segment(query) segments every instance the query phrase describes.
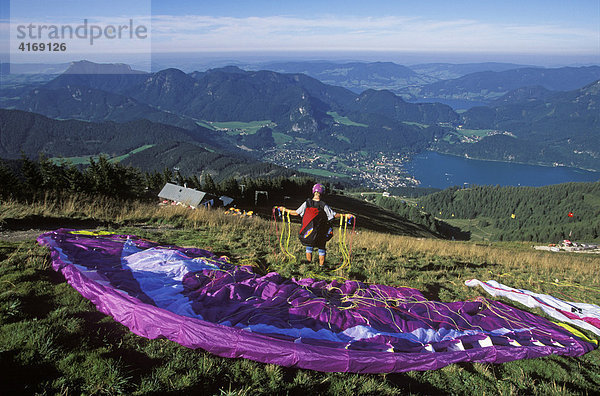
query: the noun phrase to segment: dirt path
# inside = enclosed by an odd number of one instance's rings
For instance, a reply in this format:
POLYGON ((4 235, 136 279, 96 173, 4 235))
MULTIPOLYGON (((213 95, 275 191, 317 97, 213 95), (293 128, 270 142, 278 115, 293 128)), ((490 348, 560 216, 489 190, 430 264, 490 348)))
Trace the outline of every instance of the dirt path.
POLYGON ((45 232, 50 231, 49 229, 39 229, 21 230, 15 231, 17 230, 10 230, 2 229, 0 232, 0 241, 13 242, 19 242, 29 240, 34 240, 41 234, 45 232))
POLYGON ((2 219, 0 226, 0 241, 16 242, 28 240, 34 240, 42 233, 55 230, 61 228, 86 229, 93 229, 111 224, 107 222, 101 222, 89 219, 75 219, 55 217, 45 217, 35 215, 17 219, 10 218, 2 219))
MULTIPOLYGON (((62 227, 58 225, 53 227, 34 227, 27 229, 11 229, 0 226, 0 241, 11 242, 20 242, 30 240, 36 240, 37 237, 44 232, 53 231, 60 228, 69 228, 93 230, 103 227, 91 226, 93 227, 86 227, 67 225, 62 227)), ((133 227, 138 227, 146 231, 153 232, 157 232, 174 229, 176 227, 169 225, 161 225, 157 226, 153 225, 149 226, 144 224, 134 224, 133 227)))

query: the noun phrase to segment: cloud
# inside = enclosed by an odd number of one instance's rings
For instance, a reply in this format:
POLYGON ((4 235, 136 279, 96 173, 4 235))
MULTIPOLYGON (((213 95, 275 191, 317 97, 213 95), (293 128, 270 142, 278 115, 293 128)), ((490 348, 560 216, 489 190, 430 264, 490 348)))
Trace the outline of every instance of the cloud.
POLYGON ((154 51, 199 51, 222 50, 228 51, 247 50, 375 50, 398 51, 404 50, 451 51, 471 52, 475 51, 548 52, 592 52, 598 49, 598 32, 581 28, 573 29, 550 25, 518 25, 485 23, 472 19, 438 20, 395 16, 381 17, 342 17, 333 15, 314 18, 305 18, 290 16, 249 17, 243 18, 196 15, 175 16, 169 15, 154 15, 152 23, 154 51))
MULTIPOLYGON (((368 51, 481 52, 544 53, 566 54, 596 54, 600 45, 598 30, 547 24, 512 24, 488 23, 473 19, 440 20, 417 17, 388 16, 380 17, 367 17, 328 15, 311 18, 284 15, 263 17, 257 16, 241 18, 200 15, 153 15, 150 22, 147 15, 140 14, 130 17, 137 22, 151 27, 152 51, 157 52, 249 51, 368 51)), ((127 22, 128 17, 90 17, 88 22, 103 25, 127 22)), ((9 24, 0 22, 0 32, 6 33, 9 24)), ((79 22, 72 20, 52 20, 56 24, 79 22)), ((51 21, 11 21, 16 22, 48 23, 51 21)), ((97 51, 105 50, 96 46, 97 51)))

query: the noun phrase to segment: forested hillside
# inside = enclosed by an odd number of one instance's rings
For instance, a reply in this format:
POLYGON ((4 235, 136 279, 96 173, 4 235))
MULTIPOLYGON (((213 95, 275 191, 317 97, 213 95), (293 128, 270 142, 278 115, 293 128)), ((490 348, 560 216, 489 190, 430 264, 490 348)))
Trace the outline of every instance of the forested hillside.
MULTIPOLYGON (((253 156, 255 160, 268 161, 283 167, 331 177, 353 178, 366 187, 388 189, 407 185, 401 168, 389 170, 399 177, 373 177, 370 169, 377 166, 381 155, 392 158, 391 163, 427 149, 471 158, 542 165, 566 166, 600 171, 599 82, 568 92, 550 91, 576 86, 600 75, 599 67, 547 69, 533 68, 506 70, 510 65, 471 65, 466 68, 493 68, 456 79, 447 94, 460 96, 471 89, 481 89, 500 99, 459 114, 446 105, 438 103, 411 103, 389 90, 368 89, 359 95, 343 87, 328 85, 305 74, 285 74, 267 70, 248 71, 232 66, 189 73, 171 68, 152 73, 140 73, 120 65, 101 65, 82 61, 73 63, 67 72, 44 84, 32 85, 20 92, 0 89, 0 106, 35 112, 59 119, 73 119, 99 122, 94 124, 71 120, 54 122, 25 113, 3 111, 0 121, 0 158, 19 158, 21 150, 31 157, 41 152, 50 157, 84 157, 104 153, 145 169, 180 168, 187 173, 198 172, 201 168, 188 157, 194 152, 202 153, 203 161, 211 156, 202 150, 208 145, 226 152, 253 156), (196 145, 183 148, 182 142, 190 142, 196 145), (176 142, 176 149, 165 146, 176 142), (536 82, 536 87, 522 86, 536 82), (84 74, 90 69, 98 73, 84 74)), ((404 73, 408 76, 417 74, 394 64, 356 64, 341 67, 372 79, 404 73)), ((243 175, 229 166, 225 177, 243 175)), ((330 71, 329 66, 319 63, 314 70, 330 71)))
MULTIPOLYGON (((66 163, 55 163, 42 157, 38 162, 27 159, 0 162, 0 202, 25 202, 54 200, 63 201, 82 198, 97 203, 106 199, 116 202, 144 202, 157 204, 157 194, 167 182, 189 187, 219 196, 224 195, 234 198, 235 205, 246 210, 251 210, 267 218, 271 218, 273 206, 283 204, 290 207, 299 207, 309 194, 316 180, 307 176, 284 177, 233 177, 214 179, 208 172, 202 175, 184 176, 178 171, 165 169, 161 172, 143 172, 133 167, 111 162, 103 155, 96 160, 90 159, 88 167, 82 168, 66 163), (255 199, 255 191, 268 193, 258 203, 255 199)), ((389 210, 343 195, 343 190, 336 191, 332 183, 325 183, 328 193, 327 201, 334 210, 353 213, 360 218, 360 227, 392 234, 434 238, 461 238, 460 231, 438 221, 432 223, 428 217, 416 216, 389 210)), ((257 173, 264 176, 268 171, 256 169, 257 173)))
MULTIPOLYGON (((328 61, 297 61, 295 62, 273 62, 258 65, 262 69, 271 70, 282 73, 301 73, 316 78, 325 83, 344 87, 356 93, 360 93, 368 89, 388 89, 393 91, 409 85, 422 85, 436 81, 437 79, 416 73, 408 67, 390 62, 355 62, 339 63, 328 61)), ((248 65, 249 68, 256 68, 257 65, 248 65)))
POLYGON ((319 141, 335 151, 339 142, 349 142, 339 151, 348 150, 402 151, 423 149, 430 141, 430 135, 411 123, 432 124, 457 120, 458 116, 449 106, 438 104, 415 104, 406 102, 389 91, 370 91, 360 96, 344 88, 325 84, 311 77, 301 74, 284 74, 271 71, 245 71, 233 66, 187 74, 180 70, 171 68, 149 74, 123 73, 120 67, 108 74, 80 74, 70 71, 93 66, 90 62, 74 62, 69 70, 48 83, 17 94, 13 92, 0 95, 0 103, 6 108, 31 111, 55 118, 121 122, 146 119, 192 130, 197 129, 197 123, 207 126, 221 122, 268 122, 276 133, 285 134, 290 139, 319 141), (360 129, 337 121, 337 114, 356 118, 365 125, 360 129), (369 139, 377 143, 364 144, 369 139))
POLYGON ((144 119, 122 123, 109 122, 97 123, 74 120, 57 120, 33 113, 15 110, 8 110, 0 109, 0 158, 19 158, 22 152, 27 156, 36 157, 41 153, 49 157, 64 157, 96 155, 101 153, 121 155, 127 153, 144 145, 152 145, 167 141, 175 141, 191 143, 205 143, 217 141, 213 132, 205 128, 198 126, 192 131, 158 123, 154 123, 144 119))
POLYGON ((540 187, 521 187, 475 186, 465 189, 451 188, 420 198, 418 202, 422 209, 442 219, 479 219, 482 226, 492 226, 497 230, 492 239, 507 240, 522 240, 546 242, 554 242, 571 237, 576 240, 595 241, 600 240, 600 182, 593 183, 569 183, 540 187))
MULTIPOLYGON (((37 162, 25 157, 19 160, 5 161, 0 160, 0 198, 7 199, 27 200, 42 197, 46 194, 72 194, 81 193, 96 196, 105 196, 115 199, 145 199, 156 200, 157 194, 167 182, 175 183, 219 195, 226 194, 238 199, 244 198, 239 184, 245 184, 245 195, 254 199, 254 190, 266 190, 272 198, 283 200, 283 196, 289 194, 305 195, 315 181, 307 177, 283 177, 274 171, 271 177, 240 177, 236 180, 232 177, 213 177, 208 171, 200 175, 187 175, 171 168, 167 168, 145 172, 137 168, 116 162, 112 162, 105 156, 100 156, 96 159, 90 158, 86 166, 76 166, 67 162, 51 161, 41 156, 37 162)), ((215 157, 226 163, 230 163, 232 159, 206 151, 214 161, 215 157)), ((252 167, 252 163, 245 163, 241 159, 236 168, 252 167)), ((263 175, 269 173, 260 168, 257 172, 263 175)))
POLYGON ((380 195, 376 195, 373 199, 375 204, 418 224, 422 224, 429 228, 432 231, 450 239, 450 238, 463 240, 467 240, 471 237, 468 232, 461 231, 458 227, 454 227, 447 223, 437 218, 430 213, 423 211, 414 205, 409 204, 403 200, 387 197, 380 195))
POLYGON ((222 138, 219 133, 199 126, 192 131, 142 119, 124 123, 106 122, 98 123, 75 120, 54 120, 38 114, 14 110, 0 110, 0 159, 18 159, 24 156, 36 159, 41 154, 48 158, 61 159, 79 163, 87 163, 89 158, 104 155, 114 161, 119 161, 147 172, 161 172, 165 169, 178 168, 183 176, 199 176, 203 173, 210 173, 217 181, 231 177, 290 176, 300 173, 272 164, 258 161, 232 147, 224 150, 221 145, 222 138))
POLYGON ((220 181, 233 177, 237 178, 248 177, 289 177, 302 174, 292 169, 287 169, 270 163, 260 162, 242 155, 235 155, 207 149, 199 146, 182 142, 167 142, 152 147, 129 156, 122 161, 123 164, 138 168, 150 172, 160 172, 165 169, 180 169, 180 173, 185 176, 201 175, 203 173, 211 174, 215 180, 220 181))
POLYGON ((443 98, 466 99, 474 101, 492 101, 512 90, 522 87, 538 85, 550 90, 559 91, 567 91, 579 88, 600 78, 600 66, 590 66, 588 67, 536 68, 523 68, 500 71, 485 71, 468 74, 455 79, 440 81, 418 88, 406 89, 417 97, 428 98, 443 98))
POLYGON ((493 130, 498 132, 474 142, 461 143, 455 139, 439 140, 435 146, 437 151, 474 158, 527 163, 550 163, 595 170, 600 169, 599 149, 600 145, 600 80, 574 91, 550 93, 539 87, 535 87, 513 91, 497 101, 492 107, 475 107, 462 114, 463 130, 493 130))

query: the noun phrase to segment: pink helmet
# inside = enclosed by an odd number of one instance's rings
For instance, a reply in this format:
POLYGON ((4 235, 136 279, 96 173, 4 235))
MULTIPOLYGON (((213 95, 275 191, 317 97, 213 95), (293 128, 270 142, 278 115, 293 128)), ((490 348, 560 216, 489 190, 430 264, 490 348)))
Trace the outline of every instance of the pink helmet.
POLYGON ((318 183, 314 185, 312 189, 312 193, 319 192, 317 193, 323 194, 325 191, 325 187, 321 184, 318 183))

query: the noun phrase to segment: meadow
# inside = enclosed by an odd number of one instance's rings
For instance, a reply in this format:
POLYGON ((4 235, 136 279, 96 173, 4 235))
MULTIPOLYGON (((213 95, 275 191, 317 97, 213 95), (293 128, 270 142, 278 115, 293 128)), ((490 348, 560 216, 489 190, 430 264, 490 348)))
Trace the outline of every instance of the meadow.
POLYGON ((335 122, 343 125, 361 127, 368 127, 368 125, 362 123, 358 123, 351 120, 348 117, 339 115, 337 112, 329 111, 326 113, 333 118, 335 122))
POLYGON ((261 120, 257 121, 244 122, 240 121, 216 122, 211 122, 208 124, 212 127, 211 129, 228 131, 226 132, 231 135, 236 135, 241 133, 252 134, 256 133, 260 128, 267 127, 271 128, 277 125, 270 120, 261 120))
POLYGON ((49 159, 57 164, 64 162, 70 163, 74 165, 81 165, 88 164, 92 157, 96 162, 102 154, 108 157, 110 162, 117 163, 126 159, 133 154, 138 153, 154 146, 153 144, 148 144, 137 148, 133 150, 128 153, 118 156, 112 156, 108 154, 104 153, 99 155, 83 156, 73 157, 56 157, 49 159))
MULTIPOLYGON (((526 394, 553 395, 597 394, 600 390, 600 354, 597 350, 577 358, 555 356, 497 364, 464 363, 451 365, 435 371, 372 375, 319 372, 288 368, 241 359, 220 358, 200 350, 190 350, 165 339, 149 340, 136 336, 111 318, 100 313, 51 269, 48 251, 35 243, 36 228, 57 228, 61 226, 105 230, 133 234, 162 243, 205 248, 231 258, 232 262, 256 267, 259 272, 277 271, 285 276, 357 279, 365 282, 418 288, 430 300, 449 301, 471 299, 484 294, 482 290, 465 286, 465 280, 476 278, 482 280, 494 279, 511 286, 553 295, 567 300, 600 304, 600 256, 532 251, 531 244, 518 242, 478 243, 392 235, 360 229, 352 238, 352 261, 345 271, 335 271, 342 259, 336 236, 329 244, 329 269, 319 271, 315 264, 299 264, 304 251, 294 238, 288 248, 297 260, 290 260, 280 251, 273 222, 266 219, 227 215, 217 210, 192 210, 178 206, 160 206, 135 202, 80 196, 64 200, 46 199, 26 204, 4 200, 0 207, 0 222, 4 227, 0 234, 0 368, 3 374, 2 394, 198 394, 231 395, 280 394, 497 394, 507 395, 526 394), (22 230, 19 239, 15 230, 22 230)), ((503 301, 542 316, 542 312, 503 301)))

